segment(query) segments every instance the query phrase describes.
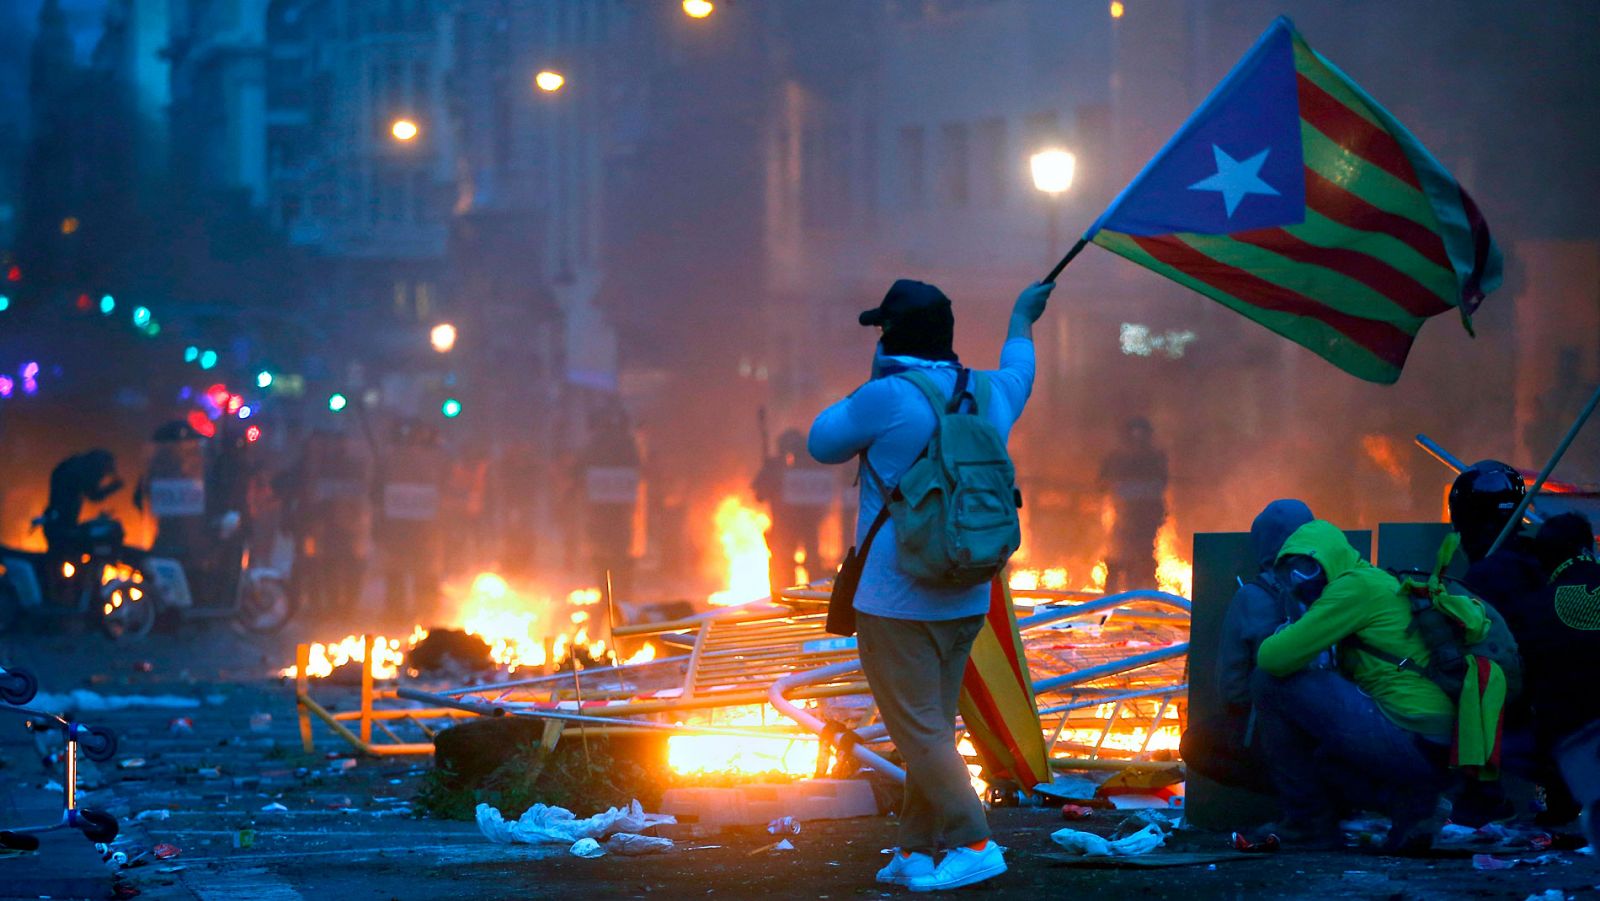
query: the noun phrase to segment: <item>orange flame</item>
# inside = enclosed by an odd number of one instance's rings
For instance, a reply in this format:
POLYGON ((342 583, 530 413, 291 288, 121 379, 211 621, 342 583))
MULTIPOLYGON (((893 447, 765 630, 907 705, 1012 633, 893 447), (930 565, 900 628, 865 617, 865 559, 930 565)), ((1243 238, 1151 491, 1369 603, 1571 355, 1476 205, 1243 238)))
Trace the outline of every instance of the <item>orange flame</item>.
POLYGON ((715 527, 725 563, 727 587, 710 595, 707 601, 714 606, 729 606, 748 602, 767 596, 770 592, 768 566, 769 554, 765 539, 765 532, 771 524, 770 518, 758 509, 746 505, 738 495, 729 495, 719 505, 714 516, 715 527))

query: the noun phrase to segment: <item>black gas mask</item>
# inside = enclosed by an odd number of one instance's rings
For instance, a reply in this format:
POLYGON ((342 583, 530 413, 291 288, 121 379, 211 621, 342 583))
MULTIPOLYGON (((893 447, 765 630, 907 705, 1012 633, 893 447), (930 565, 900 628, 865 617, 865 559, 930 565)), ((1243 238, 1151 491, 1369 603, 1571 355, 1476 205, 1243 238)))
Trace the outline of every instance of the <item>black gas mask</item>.
POLYGON ((1277 581, 1297 599, 1308 606, 1318 599, 1326 588, 1329 580, 1324 569, 1316 559, 1308 555, 1295 554, 1284 557, 1277 562, 1274 571, 1277 581))

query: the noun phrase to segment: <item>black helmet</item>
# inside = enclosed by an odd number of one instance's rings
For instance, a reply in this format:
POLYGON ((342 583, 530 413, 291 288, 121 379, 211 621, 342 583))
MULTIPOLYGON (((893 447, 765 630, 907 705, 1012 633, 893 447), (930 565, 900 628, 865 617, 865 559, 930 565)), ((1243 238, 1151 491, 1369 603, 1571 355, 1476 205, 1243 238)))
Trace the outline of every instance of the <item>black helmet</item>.
POLYGON ((1472 465, 1461 472, 1453 483, 1448 498, 1448 506, 1451 525, 1462 535, 1463 547, 1471 561, 1484 557, 1526 494, 1524 479, 1516 469, 1505 463, 1494 460, 1484 460, 1472 465))

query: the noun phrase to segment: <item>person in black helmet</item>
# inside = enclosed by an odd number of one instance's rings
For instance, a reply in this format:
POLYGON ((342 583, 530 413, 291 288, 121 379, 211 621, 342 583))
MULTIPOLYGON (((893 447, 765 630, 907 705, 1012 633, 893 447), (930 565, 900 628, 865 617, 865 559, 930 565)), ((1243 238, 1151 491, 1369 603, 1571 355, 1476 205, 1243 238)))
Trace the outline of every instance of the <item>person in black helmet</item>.
POLYGON ((1451 525, 1462 537, 1462 548, 1470 565, 1464 581, 1468 588, 1493 605, 1503 614, 1541 588, 1544 580, 1529 537, 1516 528, 1492 555, 1489 551, 1526 494, 1526 488, 1521 474, 1508 464, 1494 460, 1482 460, 1462 471, 1451 487, 1448 502, 1451 525))
MULTIPOLYGON (((1535 555, 1532 537, 1518 525, 1494 553, 1489 552, 1527 493, 1523 477, 1513 466, 1497 460, 1482 460, 1461 471, 1447 496, 1451 525, 1462 537, 1461 547, 1470 565, 1462 583, 1496 609, 1510 623, 1517 621, 1519 612, 1534 601, 1545 585, 1545 575, 1535 555)), ((1530 774, 1539 768, 1527 692, 1522 699, 1506 706, 1502 744, 1502 766, 1509 771, 1530 774)), ((1500 781, 1467 783, 1455 801, 1454 819, 1463 825, 1476 826, 1513 812, 1500 781)))

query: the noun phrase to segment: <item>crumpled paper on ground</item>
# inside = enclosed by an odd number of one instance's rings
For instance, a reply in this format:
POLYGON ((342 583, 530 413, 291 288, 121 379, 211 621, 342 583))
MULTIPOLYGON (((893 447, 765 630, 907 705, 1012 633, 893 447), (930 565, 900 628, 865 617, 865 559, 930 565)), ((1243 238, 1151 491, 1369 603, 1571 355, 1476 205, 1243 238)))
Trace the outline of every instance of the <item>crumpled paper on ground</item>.
POLYGON ((595 839, 586 837, 578 840, 570 847, 569 852, 574 856, 587 859, 592 859, 604 856, 606 852, 595 839))
POLYGON ((1162 845, 1166 836, 1159 826, 1153 823, 1132 834, 1113 841, 1091 833, 1065 828, 1052 833, 1051 840, 1069 852, 1084 856, 1135 856, 1147 853, 1162 845))
POLYGON ((675 816, 644 812, 640 803, 635 799, 627 809, 615 808, 580 820, 568 809, 540 804, 533 805, 516 821, 506 821, 499 810, 486 803, 480 803, 476 809, 476 820, 481 833, 492 842, 537 844, 546 843, 572 844, 583 838, 601 839, 614 833, 641 833, 652 826, 677 823, 675 816))

